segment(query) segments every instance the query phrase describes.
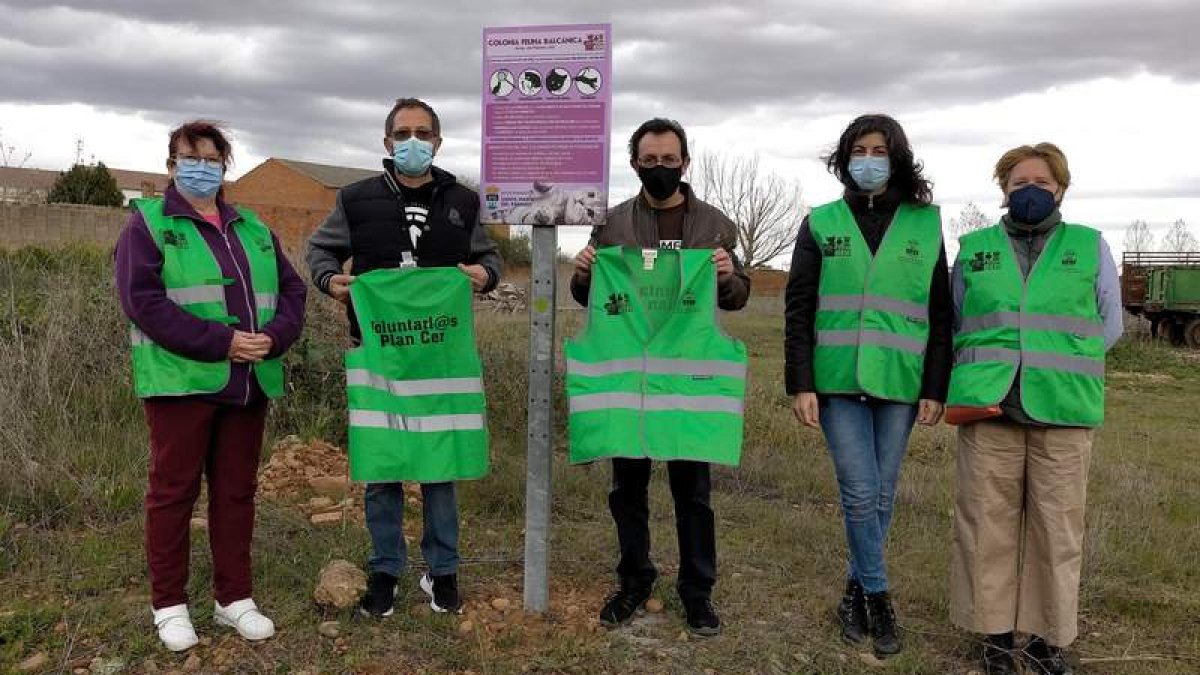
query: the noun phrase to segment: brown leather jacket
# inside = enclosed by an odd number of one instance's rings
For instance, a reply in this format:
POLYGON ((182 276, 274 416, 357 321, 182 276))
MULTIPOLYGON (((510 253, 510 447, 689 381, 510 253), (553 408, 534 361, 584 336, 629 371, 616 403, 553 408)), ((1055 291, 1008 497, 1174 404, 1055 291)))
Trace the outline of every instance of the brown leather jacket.
MULTIPOLYGON (((686 210, 683 222, 683 248, 724 248, 730 253, 735 269, 734 274, 719 284, 717 305, 723 310, 738 310, 744 307, 749 297, 751 282, 734 251, 736 243, 736 226, 724 213, 696 197, 686 183, 679 186, 686 199, 686 210)), ((594 247, 621 245, 654 248, 660 246, 655 212, 640 194, 610 209, 605 223, 594 227, 588 244, 594 247)), ((576 301, 587 306, 591 279, 581 279, 577 273, 571 280, 571 292, 576 301)))

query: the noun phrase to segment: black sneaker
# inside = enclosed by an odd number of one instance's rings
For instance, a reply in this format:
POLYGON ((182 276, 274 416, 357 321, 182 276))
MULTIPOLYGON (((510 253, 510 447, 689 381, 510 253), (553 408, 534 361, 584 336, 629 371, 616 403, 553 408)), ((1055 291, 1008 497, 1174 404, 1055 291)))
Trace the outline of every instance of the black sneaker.
POLYGON ((1012 650, 1014 646, 1014 637, 1012 632, 989 635, 985 636, 982 658, 982 663, 985 675, 1018 675, 1017 665, 1012 655, 1012 650))
POLYGON ((897 654, 902 650, 902 644, 899 637, 895 614, 888 592, 884 591, 877 593, 865 594, 874 653, 877 657, 883 658, 897 654))
POLYGON ((837 608, 836 613, 841 629, 842 636, 845 641, 852 644, 860 644, 865 641, 869 633, 869 623, 865 597, 862 585, 856 580, 850 578, 847 582, 845 593, 837 608))
POLYGON ((687 600, 683 602, 689 632, 699 636, 713 636, 719 634, 721 624, 720 620, 709 598, 700 600, 687 600))
POLYGON ((430 606, 433 611, 440 613, 449 613, 462 614, 462 603, 458 591, 456 574, 434 575, 427 573, 420 580, 420 587, 431 599, 430 606))
POLYGON ((600 613, 600 623, 607 627, 615 627, 628 622, 650 597, 651 587, 629 586, 622 585, 620 589, 611 594, 606 600, 605 604, 600 613))
POLYGON ((1048 644, 1041 636, 1033 635, 1024 649, 1023 654, 1031 672, 1035 675, 1072 675, 1073 671, 1066 660, 1062 649, 1048 644))
POLYGON ((372 572, 368 578, 367 591, 361 599, 359 605, 359 612, 364 616, 375 618, 384 618, 392 615, 396 588, 397 578, 384 572, 372 572))

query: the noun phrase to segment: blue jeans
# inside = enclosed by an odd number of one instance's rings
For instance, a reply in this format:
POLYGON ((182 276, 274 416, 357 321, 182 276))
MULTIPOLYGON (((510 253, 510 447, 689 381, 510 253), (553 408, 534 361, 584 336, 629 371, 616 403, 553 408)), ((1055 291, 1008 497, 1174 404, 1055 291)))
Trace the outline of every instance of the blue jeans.
POLYGON ((896 485, 917 411, 917 406, 859 397, 828 396, 820 400, 820 420, 834 464, 838 482, 850 557, 849 576, 860 581, 866 593, 875 593, 888 590, 884 549, 892 517, 896 485))
MULTIPOLYGON (((369 560, 369 569, 373 572, 382 572, 398 577, 404 572, 407 561, 407 549, 403 534, 403 520, 405 497, 402 483, 369 483, 365 492, 365 506, 366 522, 373 544, 373 553, 369 560)), ((424 522, 421 550, 432 575, 455 574, 459 562, 458 547, 459 527, 454 482, 421 484, 424 522)))

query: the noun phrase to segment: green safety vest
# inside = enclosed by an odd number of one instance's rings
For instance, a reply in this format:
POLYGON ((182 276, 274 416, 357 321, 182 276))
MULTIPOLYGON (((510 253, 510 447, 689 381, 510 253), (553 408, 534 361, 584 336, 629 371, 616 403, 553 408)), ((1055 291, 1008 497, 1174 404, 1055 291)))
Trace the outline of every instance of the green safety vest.
POLYGON ((349 412, 349 459, 351 480, 368 482, 412 481, 429 483, 478 478, 487 475, 489 463, 482 370, 474 339, 472 297, 469 278, 455 267, 411 268, 386 268, 359 275, 349 289, 362 337, 361 346, 347 351, 345 358, 349 412))
POLYGON ((722 333, 715 320, 717 285, 711 249, 668 250, 608 247, 597 250, 592 275, 587 323, 579 337, 565 342, 569 407, 570 462, 579 463, 607 457, 647 457, 660 460, 683 459, 734 465, 740 462, 747 356, 744 344, 722 333))
MULTIPOLYGON (((196 317, 229 325, 237 325, 238 319, 229 312, 225 300, 225 286, 236 283, 235 279, 224 277, 216 258, 194 222, 190 218, 165 216, 163 198, 139 198, 130 201, 140 212, 163 258, 162 279, 169 299, 196 317)), ((202 362, 176 354, 156 344, 131 322, 131 345, 135 391, 138 398, 218 393, 228 384, 231 370, 230 361, 202 362)), ((256 332, 275 317, 279 286, 276 253, 270 230, 249 210, 238 208, 241 219, 228 226, 241 245, 249 265, 249 279, 242 282, 247 294, 252 294, 256 313, 251 319, 256 332)), ((264 393, 272 399, 284 394, 284 373, 280 359, 268 359, 253 365, 253 373, 264 393)))
POLYGON ((933 271, 941 252, 942 234, 938 207, 900 204, 874 256, 870 250, 845 200, 838 200, 813 209, 808 222, 821 254, 818 309, 815 318, 816 343, 813 365, 816 392, 823 394, 866 394, 878 398, 909 403, 919 400, 929 328, 929 300, 933 271))
POLYGON ((961 237, 957 264, 962 271, 965 291, 955 342, 956 360, 951 379, 947 405, 982 407, 996 405, 1007 395, 1019 371, 1021 379, 1020 393, 1023 410, 1034 420, 1053 425, 1094 427, 1102 423, 1104 403, 1104 352, 1103 323, 1098 310, 1095 287, 1099 266, 1099 231, 1084 226, 1062 223, 1054 232, 1024 280, 1008 236, 1001 223, 961 237))

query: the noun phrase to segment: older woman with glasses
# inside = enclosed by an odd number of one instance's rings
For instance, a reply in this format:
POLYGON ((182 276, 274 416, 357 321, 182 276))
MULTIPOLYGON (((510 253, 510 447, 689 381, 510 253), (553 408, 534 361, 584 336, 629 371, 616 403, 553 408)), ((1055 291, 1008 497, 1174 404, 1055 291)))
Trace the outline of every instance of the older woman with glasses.
POLYGON ((196 120, 178 127, 169 136, 167 166, 170 183, 162 198, 134 199, 131 216, 116 245, 115 274, 122 307, 130 321, 134 387, 143 404, 149 431, 149 483, 145 497, 145 547, 150 575, 154 624, 164 645, 172 651, 187 650, 199 641, 189 616, 187 592, 190 521, 203 476, 208 486, 208 528, 213 561, 214 622, 231 627, 249 641, 272 637, 275 624, 258 610, 252 596, 250 547, 255 510, 256 476, 269 400, 284 394, 284 377, 280 357, 301 334, 306 290, 271 231, 251 211, 233 207, 223 200, 223 178, 231 159, 231 145, 218 125, 196 120))

